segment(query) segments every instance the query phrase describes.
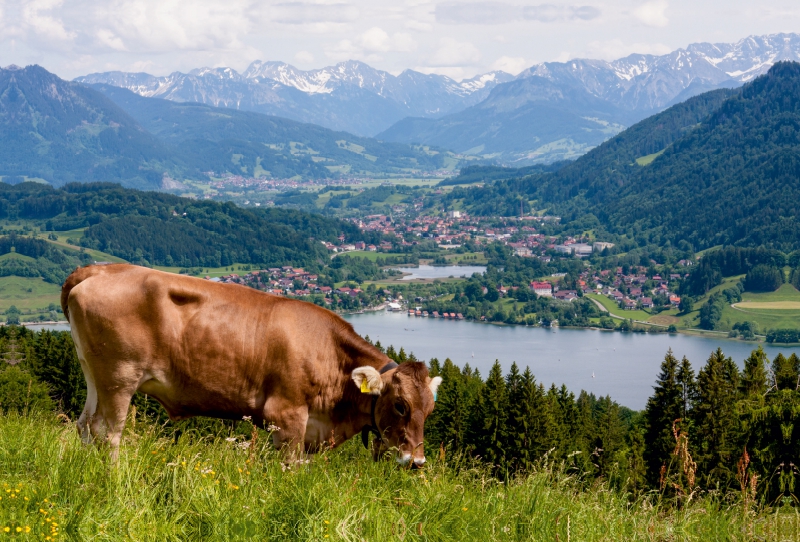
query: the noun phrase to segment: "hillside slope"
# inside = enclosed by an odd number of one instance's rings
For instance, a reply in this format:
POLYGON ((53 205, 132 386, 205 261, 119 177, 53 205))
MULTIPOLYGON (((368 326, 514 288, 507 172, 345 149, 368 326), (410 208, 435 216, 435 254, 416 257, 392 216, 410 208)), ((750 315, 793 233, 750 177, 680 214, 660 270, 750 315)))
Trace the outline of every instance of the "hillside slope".
POLYGON ((251 263, 271 266, 288 265, 317 265, 328 260, 327 252, 319 240, 335 241, 341 233, 354 240, 369 238, 369 234, 363 234, 351 223, 288 209, 243 209, 232 204, 193 200, 159 192, 131 190, 109 183, 70 184, 58 189, 38 183, 23 183, 13 186, 0 182, 0 219, 16 219, 29 220, 49 231, 62 231, 85 228, 79 244, 91 249, 97 249, 134 263, 189 267, 194 266, 220 267, 238 263, 251 263))
POLYGON ((79 84, 64 81, 38 66, 22 68, 12 66, 0 70, 0 176, 41 178, 55 185, 62 185, 68 182, 114 179, 128 186, 147 189, 159 187, 164 170, 178 171, 183 169, 162 142, 139 126, 132 118, 104 96, 79 84))
POLYGON ((674 144, 649 166, 642 169, 620 188, 616 198, 608 198, 596 208, 606 219, 610 227, 620 231, 631 228, 646 230, 663 239, 688 239, 701 248, 720 244, 761 245, 786 249, 800 247, 800 210, 796 204, 800 199, 800 63, 777 63, 769 72, 744 87, 742 92, 730 98, 699 127, 674 144))

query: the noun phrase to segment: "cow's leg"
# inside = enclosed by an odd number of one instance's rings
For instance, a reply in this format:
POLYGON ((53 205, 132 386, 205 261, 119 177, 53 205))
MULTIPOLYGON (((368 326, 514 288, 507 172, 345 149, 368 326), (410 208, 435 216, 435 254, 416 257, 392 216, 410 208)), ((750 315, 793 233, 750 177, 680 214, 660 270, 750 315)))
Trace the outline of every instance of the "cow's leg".
POLYGON ((84 444, 89 444, 93 441, 90 427, 91 422, 95 415, 97 407, 97 392, 94 380, 84 360, 81 359, 80 361, 87 385, 87 396, 84 408, 77 422, 77 430, 84 444))
POLYGON ((134 383, 125 385, 98 389, 97 404, 97 409, 90 422, 90 427, 93 437, 108 444, 111 458, 115 462, 118 456, 119 447, 131 400, 138 386, 134 383))
POLYGON ((279 398, 269 398, 264 408, 264 420, 274 427, 272 435, 274 447, 282 450, 287 460, 294 462, 304 457, 305 449, 304 441, 309 414, 308 407, 304 404, 299 406, 279 398))

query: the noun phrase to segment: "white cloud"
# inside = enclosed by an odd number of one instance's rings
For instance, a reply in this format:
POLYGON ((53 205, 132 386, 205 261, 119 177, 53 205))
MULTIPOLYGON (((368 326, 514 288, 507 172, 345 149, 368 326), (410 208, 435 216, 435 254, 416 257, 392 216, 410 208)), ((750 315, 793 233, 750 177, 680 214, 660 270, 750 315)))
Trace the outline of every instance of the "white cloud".
POLYGON ((410 29, 425 32, 432 30, 433 26, 431 23, 424 22, 412 19, 407 19, 404 23, 405 26, 410 29))
POLYGON ((412 52, 418 45, 411 35, 404 33, 395 33, 391 35, 379 27, 372 27, 356 38, 341 40, 333 46, 326 49, 326 56, 338 60, 354 59, 369 60, 379 60, 383 58, 377 53, 398 52, 412 52))
POLYGON ((435 11, 436 21, 442 24, 497 24, 506 23, 518 19, 521 14, 521 7, 500 2, 484 2, 443 2, 436 5, 435 11))
POLYGON ((435 9, 436 21, 440 23, 449 25, 470 24, 486 25, 511 23, 523 20, 532 20, 545 23, 574 20, 591 20, 600 16, 600 10, 594 6, 582 5, 560 5, 546 4, 523 6, 510 4, 502 2, 490 2, 486 1, 465 3, 448 1, 437 4, 435 9))
POLYGON ((557 56, 553 58, 552 62, 565 62, 571 59, 572 57, 569 51, 561 51, 557 56))
POLYGON ((433 67, 460 67, 473 65, 478 63, 481 59, 481 55, 477 48, 472 44, 468 42, 460 42, 452 38, 442 38, 439 43, 439 47, 435 52, 428 60, 427 65, 433 67))
POLYGON ((358 8, 348 3, 325 3, 303 2, 287 2, 277 4, 268 9, 270 20, 279 23, 297 25, 307 25, 313 23, 342 23, 355 21, 359 18, 360 12, 358 8))
POLYGON ((294 56, 295 61, 301 64, 309 64, 313 62, 314 58, 313 54, 307 51, 298 51, 294 56))
POLYGON ((527 61, 522 57, 516 57, 502 56, 495 61, 492 66, 493 70, 500 70, 515 75, 526 69, 529 65, 527 61))
POLYGON ((409 34, 401 33, 396 33, 391 36, 381 28, 377 27, 373 27, 362 34, 359 39, 359 44, 364 50, 372 52, 387 52, 391 51, 402 52, 409 52, 415 49, 416 45, 415 41, 409 34))
POLYGON ((63 0, 31 0, 22 6, 20 22, 23 29, 33 32, 38 35, 39 39, 43 38, 47 41, 66 41, 74 38, 76 34, 74 31, 68 31, 61 20, 52 13, 63 5, 63 0))
POLYGON ((665 12, 668 7, 668 2, 665 0, 655 0, 641 5, 633 11, 634 16, 640 21, 646 25, 656 27, 663 27, 668 25, 669 20, 666 16, 665 12))

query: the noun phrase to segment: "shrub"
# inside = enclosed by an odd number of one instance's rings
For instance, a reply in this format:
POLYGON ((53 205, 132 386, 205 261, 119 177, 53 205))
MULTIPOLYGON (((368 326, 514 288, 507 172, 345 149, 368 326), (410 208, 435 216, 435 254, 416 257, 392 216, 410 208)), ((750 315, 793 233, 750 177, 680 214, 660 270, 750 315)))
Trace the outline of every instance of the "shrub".
POLYGON ((800 342, 800 330, 794 329, 778 329, 776 330, 772 330, 766 334, 766 339, 768 343, 793 343, 800 342))

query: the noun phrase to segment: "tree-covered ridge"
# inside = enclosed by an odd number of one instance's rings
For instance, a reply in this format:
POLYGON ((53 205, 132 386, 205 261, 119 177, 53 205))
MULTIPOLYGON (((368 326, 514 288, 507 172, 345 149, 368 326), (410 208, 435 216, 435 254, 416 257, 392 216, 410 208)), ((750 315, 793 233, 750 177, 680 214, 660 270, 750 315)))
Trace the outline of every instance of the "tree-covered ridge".
POLYGON ((78 266, 87 264, 91 261, 88 255, 80 252, 56 247, 52 244, 40 239, 23 237, 13 234, 0 237, 0 256, 9 255, 0 260, 0 276, 41 277, 47 282, 60 286, 70 273, 78 266))
POLYGON ((755 80, 729 99, 699 127, 674 144, 649 166, 642 168, 616 195, 595 209, 606 217, 610 227, 619 230, 639 229, 664 240, 686 239, 701 248, 724 243, 787 249, 800 247, 800 226, 796 204, 800 183, 800 63, 778 63, 765 75, 755 80))
POLYGON ((114 184, 71 184, 59 189, 36 183, 28 183, 12 186, 0 183, 0 218, 27 219, 41 222, 46 230, 66 230, 89 227, 79 241, 82 246, 98 249, 132 262, 181 266, 224 266, 237 262, 275 266, 288 265, 309 265, 329 258, 320 241, 334 241, 342 233, 349 239, 371 239, 369 234, 364 235, 351 223, 286 209, 242 209, 230 203, 191 200, 167 194, 126 189, 114 184))
POLYGON ((535 192, 538 197, 549 202, 561 202, 579 196, 594 203, 607 201, 623 186, 628 185, 635 176, 640 173, 642 167, 636 163, 636 159, 664 151, 691 132, 726 100, 738 91, 721 89, 705 93, 673 106, 663 112, 647 118, 600 145, 579 159, 558 171, 535 192))

